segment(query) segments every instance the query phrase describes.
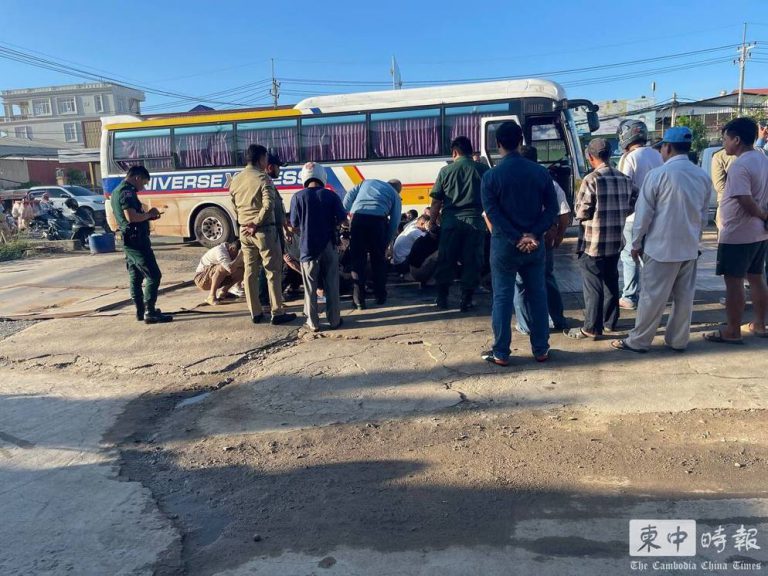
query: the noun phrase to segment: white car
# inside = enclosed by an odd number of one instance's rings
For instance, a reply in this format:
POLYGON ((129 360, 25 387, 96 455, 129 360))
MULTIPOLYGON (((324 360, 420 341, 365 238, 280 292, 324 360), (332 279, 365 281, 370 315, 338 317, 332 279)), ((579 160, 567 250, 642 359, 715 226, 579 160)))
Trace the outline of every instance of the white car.
POLYGON ((29 195, 33 198, 38 198, 47 193, 50 201, 54 208, 64 209, 64 204, 67 199, 74 198, 78 203, 78 205, 90 211, 97 226, 107 228, 105 208, 105 197, 81 186, 67 185, 60 186, 56 185, 50 186, 40 186, 34 187, 29 190, 29 195))

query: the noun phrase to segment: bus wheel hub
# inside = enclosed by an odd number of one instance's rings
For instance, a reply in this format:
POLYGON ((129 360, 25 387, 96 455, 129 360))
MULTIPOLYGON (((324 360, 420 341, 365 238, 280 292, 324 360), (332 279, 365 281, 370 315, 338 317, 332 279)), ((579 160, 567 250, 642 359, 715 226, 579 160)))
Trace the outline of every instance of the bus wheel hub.
POLYGON ((222 223, 217 219, 213 217, 208 217, 203 220, 201 228, 204 237, 209 240, 217 240, 222 236, 223 230, 222 223))

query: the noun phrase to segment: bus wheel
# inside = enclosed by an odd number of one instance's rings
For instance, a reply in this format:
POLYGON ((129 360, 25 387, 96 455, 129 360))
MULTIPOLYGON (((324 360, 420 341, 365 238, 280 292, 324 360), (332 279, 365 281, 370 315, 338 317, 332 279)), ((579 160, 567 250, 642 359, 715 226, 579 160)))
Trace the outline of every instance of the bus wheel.
POLYGON ((213 207, 207 207, 200 211, 195 218, 194 229, 195 239, 203 246, 210 248, 231 240, 233 231, 229 217, 223 210, 213 207))

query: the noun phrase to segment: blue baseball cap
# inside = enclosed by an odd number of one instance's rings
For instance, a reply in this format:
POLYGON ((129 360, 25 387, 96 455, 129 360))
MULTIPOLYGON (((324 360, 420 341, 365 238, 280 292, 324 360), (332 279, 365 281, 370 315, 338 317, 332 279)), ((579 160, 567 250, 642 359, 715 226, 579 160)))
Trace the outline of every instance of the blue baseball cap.
POLYGON ((669 128, 666 130, 662 139, 658 144, 667 143, 692 143, 693 136, 691 130, 687 127, 679 126, 669 128))

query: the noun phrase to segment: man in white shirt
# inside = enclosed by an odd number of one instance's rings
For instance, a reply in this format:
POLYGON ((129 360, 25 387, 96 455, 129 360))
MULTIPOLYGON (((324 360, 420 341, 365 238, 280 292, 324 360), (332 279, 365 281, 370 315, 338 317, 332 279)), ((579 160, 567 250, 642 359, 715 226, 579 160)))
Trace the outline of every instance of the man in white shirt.
POLYGON ((244 271, 244 264, 239 241, 228 243, 223 243, 207 251, 201 259, 197 267, 194 279, 195 285, 201 290, 208 291, 209 294, 205 301, 209 305, 218 305, 221 299, 225 297, 232 287, 243 281, 244 271))
POLYGON ((705 171, 689 161, 688 154, 691 148, 692 132, 686 127, 674 127, 667 130, 661 143, 661 155, 665 164, 647 174, 637 202, 630 247, 633 258, 642 260, 642 286, 635 325, 626 339, 611 342, 615 349, 646 352, 650 347, 670 296, 672 300, 672 307, 666 327, 665 343, 674 350, 683 352, 689 343, 700 239, 708 221, 708 208, 713 186, 705 171))
MULTIPOLYGON (((640 191, 647 174, 652 170, 662 165, 663 161, 661 155, 653 148, 647 146, 648 136, 648 130, 644 122, 637 120, 625 120, 620 124, 618 132, 620 146, 624 153, 619 161, 618 170, 630 177, 634 186, 640 191)), ((633 212, 626 220, 623 232, 624 242, 624 247, 621 253, 621 260, 623 267, 623 288, 622 295, 619 301, 619 307, 626 309, 636 309, 640 291, 640 265, 631 257, 632 230, 635 217, 633 212)))
POLYGON ((408 258, 415 242, 419 238, 427 234, 427 225, 430 217, 421 215, 417 218, 413 226, 407 226, 397 237, 394 242, 391 262, 395 270, 403 274, 407 273, 409 268, 408 262, 408 258))

